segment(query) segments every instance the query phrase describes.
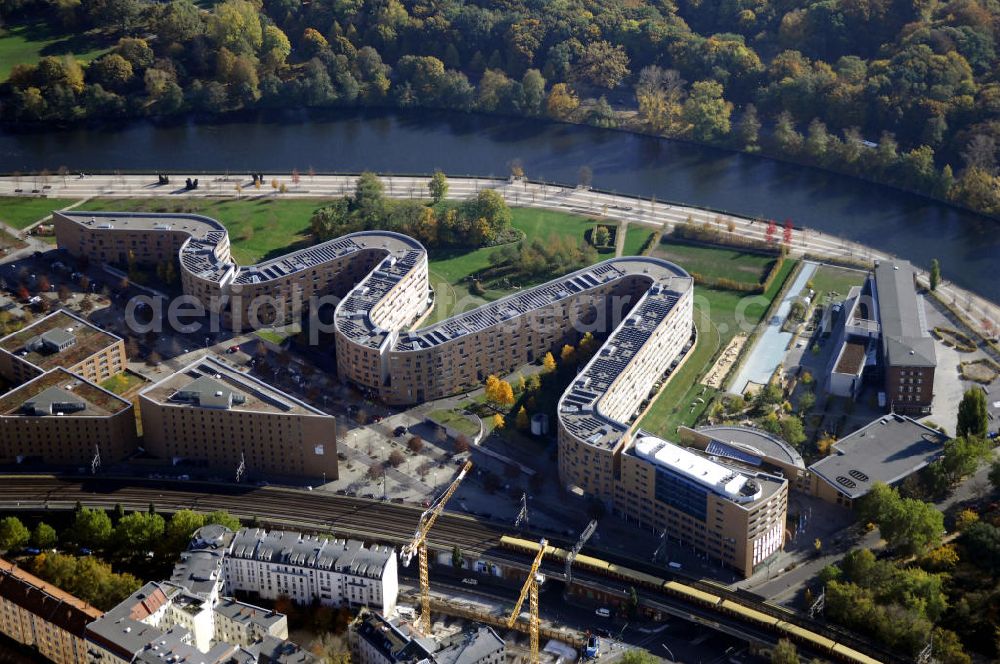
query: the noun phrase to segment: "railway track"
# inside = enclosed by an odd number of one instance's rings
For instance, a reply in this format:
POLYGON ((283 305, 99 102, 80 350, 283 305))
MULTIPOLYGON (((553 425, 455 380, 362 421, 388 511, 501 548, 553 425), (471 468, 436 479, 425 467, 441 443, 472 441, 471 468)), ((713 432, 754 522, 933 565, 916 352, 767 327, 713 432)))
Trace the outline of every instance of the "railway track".
MULTIPOLYGON (((424 509, 415 506, 295 489, 156 480, 103 478, 97 479, 61 478, 53 476, 0 476, 0 510, 44 511, 73 509, 78 502, 84 506, 110 509, 120 504, 125 510, 145 510, 151 504, 164 513, 188 508, 203 512, 223 510, 244 520, 256 520, 263 525, 296 529, 328 531, 344 536, 390 543, 402 543, 409 540, 424 509)), ((500 545, 505 532, 503 525, 485 522, 467 515, 444 511, 428 539, 432 548, 447 550, 456 545, 467 553, 488 553, 491 559, 528 567, 528 559, 514 555, 500 545)), ((694 581, 691 586, 719 594, 768 614, 799 623, 807 620, 790 611, 743 597, 717 585, 694 581)), ((863 639, 808 621, 813 629, 821 629, 856 646, 872 648, 863 639)), ((580 569, 576 576, 581 581, 619 590, 620 584, 580 569)), ((713 619, 713 612, 699 610, 687 603, 686 612, 702 624, 724 628, 713 619)), ((611 561, 626 565, 638 563, 639 569, 648 568, 647 564, 620 556, 599 552, 611 561)), ((553 576, 561 576, 561 566, 550 562, 546 571, 553 576)), ((747 623, 739 630, 751 636, 760 631, 747 623)), ((646 598, 660 604, 666 600, 656 594, 646 598)), ((532 534, 523 532, 522 537, 538 539, 532 534)), ((566 544, 550 538, 552 545, 566 544)), ((895 658, 883 657, 882 661, 899 661, 895 658)))
MULTIPOLYGON (((203 511, 224 510, 240 518, 278 526, 292 526, 315 530, 325 530, 386 541, 406 541, 415 529, 423 508, 365 499, 273 487, 245 487, 187 482, 166 482, 161 480, 63 479, 52 477, 5 477, 0 483, 0 509, 43 510, 72 509, 78 501, 85 506, 111 508, 118 504, 129 510, 145 510, 150 503, 165 512, 188 508, 203 511)), ((497 527, 463 514, 445 513, 439 520, 430 539, 432 545, 451 547, 456 544, 464 549, 481 552, 496 547, 503 532, 497 527)))

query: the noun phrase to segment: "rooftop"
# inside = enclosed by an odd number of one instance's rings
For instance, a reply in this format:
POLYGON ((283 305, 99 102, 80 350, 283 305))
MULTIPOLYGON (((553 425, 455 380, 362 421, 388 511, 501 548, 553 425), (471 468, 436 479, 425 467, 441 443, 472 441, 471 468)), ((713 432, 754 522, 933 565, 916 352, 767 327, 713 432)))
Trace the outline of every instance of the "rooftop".
POLYGON ((230 554, 234 557, 328 570, 334 570, 371 578, 380 578, 387 563, 394 554, 392 547, 377 545, 367 547, 359 540, 330 539, 287 531, 266 531, 262 529, 243 528, 236 534, 230 554))
POLYGON ((443 648, 434 653, 435 664, 477 664, 489 655, 505 649, 505 642, 496 633, 493 629, 487 626, 481 626, 474 630, 458 634, 450 643, 445 644, 443 648))
POLYGON ((933 341, 929 335, 922 305, 917 296, 914 281, 914 270, 908 261, 885 259, 875 267, 875 282, 885 358, 890 366, 936 366, 936 355, 933 341))
MULTIPOLYGON (((591 445, 614 448, 628 429, 630 422, 619 422, 600 413, 600 401, 620 377, 660 324, 667 317, 684 293, 691 288, 692 281, 684 271, 671 263, 660 260, 649 263, 641 259, 617 259, 593 266, 593 270, 615 270, 617 278, 635 275, 643 276, 650 281, 649 288, 571 384, 559 400, 559 416, 565 428, 578 438, 591 445)), ((650 376, 650 387, 660 376, 650 376)))
POLYGON ((65 310, 58 310, 5 337, 0 340, 0 349, 15 355, 44 371, 60 366, 70 367, 98 352, 121 341, 120 337, 105 331, 83 319, 65 310))
POLYGON ((760 458, 768 457, 804 468, 804 462, 799 452, 785 441, 765 431, 749 427, 735 426, 707 426, 698 428, 697 432, 713 438, 714 442, 705 452, 716 456, 729 458, 752 465, 759 465, 760 458))
POLYGON ((859 373, 865 364, 866 352, 867 344, 855 341, 848 341, 843 346, 834 370, 836 373, 840 373, 854 375, 859 373))
POLYGON ((180 260, 182 268, 203 279, 222 281, 228 279, 237 267, 229 258, 228 248, 229 244, 227 231, 220 222, 202 215, 169 213, 70 211, 65 210, 57 212, 60 216, 90 228, 106 230, 138 230, 157 231, 174 234, 181 233, 189 237, 180 248, 180 260))
POLYGON ((77 636, 82 636, 87 623, 103 616, 102 612, 78 598, 30 574, 5 560, 0 559, 0 596, 29 612, 77 636))
POLYGON ((113 415, 132 406, 130 402, 62 368, 55 368, 0 396, 0 416, 52 416, 97 417, 113 415))
POLYGON ((234 410, 238 411, 321 416, 330 417, 320 410, 249 375, 240 372, 212 355, 207 355, 175 373, 144 389, 140 393, 143 397, 160 404, 181 407, 234 410))
POLYGON ((259 625, 266 631, 275 624, 286 618, 283 614, 246 603, 230 598, 224 598, 217 603, 213 610, 234 622, 259 625))
POLYGON ((409 633, 393 622, 372 611, 364 611, 361 615, 361 621, 357 628, 358 637, 364 639, 386 659, 393 663, 432 661, 432 654, 435 644, 431 641, 424 643, 419 639, 411 637, 409 633))
POLYGON ((169 596, 178 593, 179 589, 153 582, 149 582, 110 610, 100 619, 90 623, 87 627, 87 639, 93 641, 128 661, 141 651, 150 643, 164 635, 164 631, 143 622, 162 608, 170 601, 169 596))
POLYGON ((763 496, 762 488, 756 480, 733 469, 674 444, 652 436, 644 435, 636 440, 633 451, 635 455, 657 466, 667 469, 696 483, 721 496, 738 503, 752 502, 763 496))
POLYGON ((842 493, 853 499, 863 497, 876 481, 892 485, 929 464, 942 454, 944 443, 948 438, 945 434, 925 426, 908 417, 897 414, 889 414, 879 418, 834 444, 830 455, 810 466, 809 471, 815 474, 842 493))

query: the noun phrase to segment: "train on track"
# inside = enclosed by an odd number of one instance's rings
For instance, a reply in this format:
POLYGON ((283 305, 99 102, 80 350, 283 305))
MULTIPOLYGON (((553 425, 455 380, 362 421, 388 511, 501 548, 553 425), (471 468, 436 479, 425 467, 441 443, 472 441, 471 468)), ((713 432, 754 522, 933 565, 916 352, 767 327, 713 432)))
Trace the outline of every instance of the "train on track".
MULTIPOLYGON (((859 664, 879 664, 881 660, 875 659, 849 646, 781 618, 737 602, 732 599, 673 580, 668 580, 580 553, 574 560, 573 567, 587 570, 603 576, 625 581, 635 586, 653 590, 723 614, 731 615, 755 627, 791 640, 812 650, 825 654, 838 661, 859 664)), ((501 537, 501 548, 535 556, 539 546, 537 542, 506 535, 501 537)), ((568 551, 557 547, 546 546, 546 558, 565 561, 568 551)), ((779 607, 772 607, 778 612, 791 613, 779 607)))

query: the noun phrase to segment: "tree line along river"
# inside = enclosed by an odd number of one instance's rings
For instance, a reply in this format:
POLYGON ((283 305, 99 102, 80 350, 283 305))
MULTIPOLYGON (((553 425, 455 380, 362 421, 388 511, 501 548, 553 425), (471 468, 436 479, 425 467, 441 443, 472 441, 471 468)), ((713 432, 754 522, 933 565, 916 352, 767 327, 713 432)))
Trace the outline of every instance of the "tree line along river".
POLYGON ((222 122, 202 123, 190 119, 170 124, 144 122, 39 133, 0 133, 0 171, 23 173, 66 166, 72 171, 166 171, 177 170, 244 173, 249 171, 354 172, 365 170, 403 174, 428 173, 437 168, 454 175, 507 175, 513 162, 520 162, 529 178, 568 184, 577 183, 582 166, 591 169, 594 188, 721 210, 745 216, 761 216, 847 238, 908 259, 927 269, 932 258, 940 259, 945 277, 992 300, 1000 302, 1000 282, 991 275, 1000 252, 1000 225, 995 221, 924 198, 849 177, 759 157, 612 130, 521 119, 432 111, 345 110, 318 112, 294 111, 256 114, 222 122))

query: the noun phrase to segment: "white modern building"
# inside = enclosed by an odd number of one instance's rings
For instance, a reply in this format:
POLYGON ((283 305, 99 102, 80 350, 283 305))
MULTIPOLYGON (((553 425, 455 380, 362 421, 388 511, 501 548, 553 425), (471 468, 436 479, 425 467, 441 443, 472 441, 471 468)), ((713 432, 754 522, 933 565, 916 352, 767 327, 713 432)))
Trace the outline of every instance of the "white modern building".
POLYGON ((300 604, 308 604, 316 600, 325 605, 350 607, 365 606, 387 615, 394 613, 398 594, 396 551, 392 547, 378 545, 367 547, 360 541, 312 536, 294 532, 243 528, 236 534, 226 556, 224 566, 226 593, 247 592, 271 601, 283 595, 300 604))

